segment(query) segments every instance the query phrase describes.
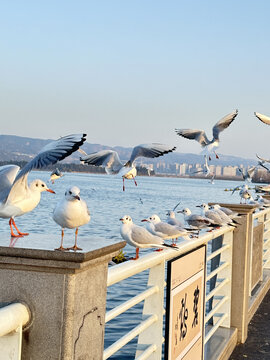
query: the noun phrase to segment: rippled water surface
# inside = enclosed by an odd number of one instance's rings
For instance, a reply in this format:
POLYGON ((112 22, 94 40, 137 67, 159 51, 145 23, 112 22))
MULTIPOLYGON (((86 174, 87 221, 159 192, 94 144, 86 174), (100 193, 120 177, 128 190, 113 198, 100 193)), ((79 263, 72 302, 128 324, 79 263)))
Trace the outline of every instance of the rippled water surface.
MULTIPOLYGON (((91 214, 91 222, 79 229, 78 245, 87 250, 108 245, 122 240, 119 232, 120 226, 119 218, 125 215, 130 215, 135 223, 140 224, 140 220, 153 214, 158 214, 162 219, 166 219, 166 210, 171 209, 180 201, 179 209, 188 207, 193 211, 199 212, 195 205, 205 202, 217 201, 231 203, 239 202, 239 194, 224 191, 225 188, 233 188, 239 185, 239 182, 216 180, 215 184, 211 184, 208 179, 181 179, 177 178, 137 177, 138 187, 134 185, 133 181, 126 181, 126 191, 122 192, 122 181, 120 177, 114 176, 73 173, 66 173, 63 177, 57 180, 54 185, 49 185, 57 194, 44 193, 40 203, 34 211, 16 219, 19 230, 36 234, 44 234, 49 235, 43 244, 35 244, 35 240, 31 244, 31 237, 18 240, 15 246, 19 248, 23 241, 27 242, 27 246, 42 247, 52 250, 60 245, 60 227, 52 220, 52 213, 56 204, 64 195, 65 190, 71 186, 76 185, 81 189, 81 197, 86 200, 91 214)), ((107 296, 107 308, 111 309, 141 291, 147 282, 147 271, 109 288, 107 296)), ((105 348, 138 324, 141 319, 142 303, 107 324, 105 338, 105 348)), ((124 360, 133 359, 137 341, 133 341, 115 355, 113 359, 124 360)), ((0 227, 2 234, 6 234, 7 242, 6 246, 9 246, 9 228, 7 219, 0 219, 0 227)), ((29 181, 38 178, 48 182, 49 172, 30 172, 29 181)), ((65 230, 65 245, 73 245, 74 237, 74 230, 65 230)), ((134 256, 135 248, 126 245, 124 251, 127 255, 134 256)), ((141 255, 152 250, 141 250, 141 255)))

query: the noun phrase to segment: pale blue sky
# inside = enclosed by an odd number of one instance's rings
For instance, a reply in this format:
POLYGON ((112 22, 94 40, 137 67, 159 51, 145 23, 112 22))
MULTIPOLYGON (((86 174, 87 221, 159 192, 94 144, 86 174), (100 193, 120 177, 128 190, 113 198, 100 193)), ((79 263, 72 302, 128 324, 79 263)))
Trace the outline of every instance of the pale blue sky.
POLYGON ((256 152, 265 157, 270 157, 269 141, 270 127, 259 122, 252 113, 256 111, 270 116, 270 104, 269 89, 270 79, 269 62, 270 54, 269 1, 232 0, 140 1, 101 1, 8 1, 0 3, 0 44, 1 48, 0 67, 0 101, 1 133, 43 138, 53 138, 75 132, 87 132, 89 142, 110 145, 132 146, 147 142, 160 142, 176 145, 180 152, 200 152, 199 144, 177 137, 173 128, 192 128, 205 129, 210 138, 213 124, 225 115, 238 108, 239 114, 233 124, 221 134, 220 153, 254 157, 256 152))

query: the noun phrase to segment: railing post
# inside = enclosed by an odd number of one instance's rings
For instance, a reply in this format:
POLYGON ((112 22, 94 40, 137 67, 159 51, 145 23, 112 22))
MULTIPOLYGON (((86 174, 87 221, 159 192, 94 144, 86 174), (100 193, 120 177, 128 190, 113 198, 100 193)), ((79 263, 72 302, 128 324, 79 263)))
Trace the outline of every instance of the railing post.
POLYGON ((248 327, 249 288, 251 259, 252 237, 252 233, 253 221, 252 214, 256 208, 256 206, 240 204, 220 204, 221 206, 225 206, 237 212, 242 215, 237 221, 239 224, 234 231, 232 267, 232 283, 231 316, 231 326, 238 329, 237 335, 238 339, 238 342, 244 343, 247 337, 248 327))
MULTIPOLYGON (((43 360, 53 359, 64 360, 94 359, 99 360, 103 358, 104 326, 107 285, 107 273, 108 263, 126 243, 122 242, 96 250, 85 252, 67 252, 21 248, 12 248, 0 246, 0 303, 19 301, 28 305, 32 315, 32 321, 28 329, 23 333, 22 344, 22 360, 36 359, 43 360)), ((46 243, 46 236, 41 240, 46 243)), ((5 243, 2 238, 0 244, 5 243)), ((43 236, 39 233, 38 238, 43 236)))
POLYGON ((156 351, 152 353, 150 357, 147 358, 150 360, 160 360, 162 357, 163 324, 164 306, 165 264, 164 260, 159 264, 150 269, 149 273, 148 282, 148 287, 155 286, 159 288, 158 292, 152 295, 144 301, 143 313, 143 317, 151 315, 157 315, 157 321, 151 325, 148 329, 139 335, 138 340, 138 348, 136 354, 137 358, 143 351, 145 346, 151 344, 156 344, 156 351))

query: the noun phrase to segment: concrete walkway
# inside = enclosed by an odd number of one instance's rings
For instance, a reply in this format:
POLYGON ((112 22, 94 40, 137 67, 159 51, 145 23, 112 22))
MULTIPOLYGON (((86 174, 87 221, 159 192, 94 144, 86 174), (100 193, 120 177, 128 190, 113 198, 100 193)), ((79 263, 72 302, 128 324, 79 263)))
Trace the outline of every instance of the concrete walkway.
POLYGON ((257 360, 270 360, 270 292, 269 290, 264 299, 250 323, 248 329, 248 337, 245 344, 241 344, 236 347, 229 360, 240 360, 244 359, 257 360))

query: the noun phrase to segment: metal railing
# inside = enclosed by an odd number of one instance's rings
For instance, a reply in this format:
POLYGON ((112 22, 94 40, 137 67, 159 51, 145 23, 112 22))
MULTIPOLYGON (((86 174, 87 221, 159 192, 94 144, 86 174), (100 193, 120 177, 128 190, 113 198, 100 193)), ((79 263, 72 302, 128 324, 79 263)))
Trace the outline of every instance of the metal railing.
POLYGON ((1 351, 0 358, 3 359, 8 359, 17 360, 21 359, 22 330, 22 327, 26 325, 30 320, 30 312, 27 306, 21 303, 14 303, 0 308, 0 347, 1 351))
POLYGON ((163 317, 165 313, 164 306, 165 271, 166 261, 187 253, 204 244, 207 246, 206 298, 207 308, 205 315, 206 330, 205 343, 212 337, 219 326, 230 327, 230 315, 231 281, 233 229, 227 226, 214 231, 206 233, 196 239, 179 244, 179 252, 172 249, 156 253, 152 253, 141 257, 136 261, 129 261, 113 267, 109 268, 107 285, 108 287, 149 269, 148 282, 146 288, 140 293, 111 310, 106 313, 105 322, 107 323, 139 303, 144 301, 141 322, 130 331, 104 350, 103 360, 107 359, 117 352, 129 342, 138 336, 137 349, 135 359, 139 360, 146 359, 161 359, 162 355, 162 345, 164 341, 163 332, 163 326, 164 322, 163 317), (215 244, 216 239, 221 239, 221 247, 217 248, 215 244))

